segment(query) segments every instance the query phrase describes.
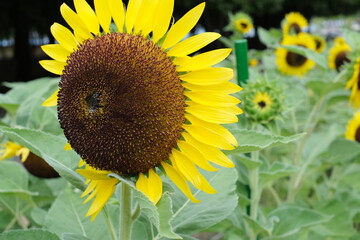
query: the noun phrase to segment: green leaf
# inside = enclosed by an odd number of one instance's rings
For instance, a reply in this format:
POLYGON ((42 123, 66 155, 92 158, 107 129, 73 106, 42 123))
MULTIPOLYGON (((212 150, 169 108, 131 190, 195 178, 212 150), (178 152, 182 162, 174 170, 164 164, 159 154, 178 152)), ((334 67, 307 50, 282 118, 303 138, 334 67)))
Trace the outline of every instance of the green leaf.
POLYGON ((336 139, 336 140, 332 142, 326 153, 323 158, 325 162, 333 163, 347 164, 347 162, 353 160, 356 156, 360 155, 360 146, 358 142, 345 139, 336 139))
POLYGON ((58 236, 53 233, 46 230, 40 229, 31 229, 29 230, 14 230, 10 231, 0 234, 0 240, 20 240, 24 239, 31 240, 61 240, 58 236))
MULTIPOLYGON (((326 95, 335 90, 344 88, 343 83, 339 82, 335 82, 335 83, 329 81, 313 79, 306 82, 307 87, 308 87, 314 91, 317 95, 322 96, 326 95)), ((328 80, 327 78, 326 80, 328 80)))
POLYGON ((286 163, 279 162, 275 162, 269 166, 267 165, 262 165, 265 166, 260 169, 260 180, 262 184, 269 183, 267 182, 273 181, 279 178, 285 177, 297 172, 300 169, 297 167, 295 167, 286 163))
POLYGON ((329 221, 321 224, 317 226, 312 229, 314 231, 318 234, 324 237, 339 237, 348 239, 357 232, 354 230, 353 225, 352 219, 350 213, 351 209, 346 205, 342 202, 336 199, 331 199, 333 200, 322 201, 314 208, 322 213, 334 217, 329 221))
POLYGON ((251 170, 260 166, 262 163, 261 161, 252 159, 248 157, 239 155, 230 155, 231 159, 235 162, 238 161, 245 165, 248 170, 251 170))
POLYGON ((243 215, 244 219, 250 226, 252 230, 253 231, 257 234, 266 234, 267 236, 271 235, 272 232, 274 227, 274 224, 279 221, 278 217, 273 217, 269 219, 266 223, 262 223, 253 219, 246 215, 243 215))
POLYGON ((9 111, 9 114, 14 115, 15 115, 16 112, 19 107, 19 104, 9 103, 1 102, 0 105, 0 107, 4 108, 8 113, 9 111))
POLYGON ((131 238, 132 240, 147 239, 154 239, 152 226, 145 214, 141 213, 139 217, 133 222, 132 229, 131 238))
POLYGON ((238 147, 231 151, 226 151, 227 155, 232 155, 249 152, 261 150, 289 143, 297 140, 306 135, 303 133, 290 136, 276 136, 250 130, 235 130, 231 132, 236 138, 238 142, 238 147))
POLYGON ((167 192, 165 193, 164 193, 161 199, 157 205, 157 207, 159 215, 160 225, 160 229, 159 234, 160 232, 162 236, 172 239, 181 239, 181 237, 173 232, 173 231, 172 227, 170 223, 172 219, 173 215, 172 206, 172 200, 170 197, 168 192, 167 192))
POLYGON ((90 240, 92 239, 79 234, 67 233, 63 233, 65 234, 61 234, 63 235, 61 236, 63 240, 90 240))
POLYGON ((190 234, 195 233, 214 225, 222 220, 232 213, 237 206, 238 198, 235 192, 237 177, 237 173, 235 169, 221 169, 216 172, 207 172, 202 174, 208 179, 208 181, 218 192, 212 195, 204 193, 199 190, 194 193, 194 196, 203 202, 199 203, 192 203, 179 192, 174 197, 174 205, 175 215, 174 213, 172 224, 175 231, 180 234, 190 234))
POLYGON ((326 57, 312 50, 301 46, 291 45, 281 45, 280 47, 288 50, 295 53, 299 54, 308 58, 312 60, 324 69, 328 69, 326 57))
POLYGON ((261 27, 258 27, 258 32, 259 38, 262 43, 268 47, 277 47, 275 46, 279 43, 281 39, 281 35, 282 35, 280 31, 276 29, 272 29, 269 31, 261 27))
POLYGON ((31 216, 34 221, 38 224, 40 225, 44 225, 46 216, 47 215, 47 211, 45 211, 45 210, 38 207, 35 207, 35 208, 31 210, 31 216))
POLYGON ((33 153, 41 157, 51 166, 63 177, 76 187, 80 189, 84 189, 83 182, 83 178, 79 174, 72 170, 76 167, 78 162, 80 158, 74 151, 64 151, 63 149, 67 141, 64 137, 60 136, 56 136, 42 131, 31 129, 10 128, 8 127, 0 126, 0 132, 4 133, 7 137, 21 145, 26 147, 30 149, 33 153))
POLYGON ((295 206, 288 206, 284 205, 274 210, 269 214, 268 218, 275 217, 279 218, 279 222, 275 224, 273 232, 273 236, 276 236, 276 238, 284 238, 295 233, 300 231, 305 228, 312 227, 319 224, 329 221, 332 217, 325 215, 318 211, 301 207, 295 206))
POLYGON ((44 226, 49 230, 61 236, 61 235, 65 233, 78 234, 89 238, 90 239, 111 239, 107 229, 104 218, 102 213, 99 214, 93 222, 90 222, 90 217, 85 217, 91 203, 83 204, 83 199, 80 198, 80 192, 70 188, 66 188, 63 193, 59 195, 49 210, 47 215, 45 219, 44 226))

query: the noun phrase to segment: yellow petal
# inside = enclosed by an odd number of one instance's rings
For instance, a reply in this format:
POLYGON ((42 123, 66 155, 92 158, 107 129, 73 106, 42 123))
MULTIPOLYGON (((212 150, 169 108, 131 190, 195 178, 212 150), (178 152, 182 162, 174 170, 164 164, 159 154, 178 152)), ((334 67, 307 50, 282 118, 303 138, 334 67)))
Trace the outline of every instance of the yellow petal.
POLYGON ((207 130, 217 134, 221 136, 219 139, 222 139, 230 144, 234 146, 238 146, 238 143, 236 139, 231 133, 230 131, 229 131, 224 127, 218 124, 211 123, 204 121, 201 120, 191 115, 187 114, 186 117, 191 123, 191 124, 195 126, 199 126, 207 129, 207 130))
POLYGON ((64 146, 64 151, 72 150, 72 148, 69 142, 65 144, 67 145, 64 146))
POLYGON ((138 35, 141 31, 141 35, 145 37, 152 31, 153 23, 154 12, 158 1, 156 0, 142 0, 142 4, 140 7, 134 26, 135 31, 133 32, 138 35))
POLYGON ((54 37, 61 45, 63 47, 67 50, 71 52, 72 52, 77 49, 78 45, 78 43, 75 37, 71 32, 70 30, 61 25, 57 23, 54 23, 50 28, 51 32, 54 37))
MULTIPOLYGON (((85 24, 79 16, 64 3, 63 3, 60 8, 61 13, 63 17, 70 27, 80 36, 81 40, 86 39, 92 38, 92 36, 90 32, 85 24)), ((80 39, 77 40, 80 42, 80 39)))
POLYGON ((17 152, 24 147, 22 147, 22 146, 10 141, 5 144, 5 150, 3 150, 1 151, 5 153, 0 157, 0 160, 3 160, 12 157, 17 156, 17 152))
POLYGON ((96 15, 92 8, 89 5, 85 0, 74 0, 74 3, 76 10, 77 13, 86 25, 90 32, 96 35, 100 34, 99 33, 99 23, 96 15))
POLYGON ((104 0, 94 0, 94 4, 97 17, 100 24, 102 28, 105 33, 109 33, 110 31, 111 16, 110 11, 108 4, 108 1, 104 0))
POLYGON ((172 15, 173 10, 174 6, 174 0, 165 0, 161 1, 158 1, 157 8, 155 12, 153 28, 153 40, 155 43, 159 41, 164 35, 168 29, 172 15))
POLYGON ((151 192, 151 196, 150 198, 156 205, 158 201, 159 201, 162 195, 162 181, 160 177, 160 176, 157 175, 153 169, 150 169, 149 172, 149 176, 148 180, 150 192, 151 192))
POLYGON ((138 180, 136 182, 136 188, 143 193, 148 196, 148 180, 146 176, 142 173, 139 173, 138 180))
POLYGON ((27 148, 23 147, 17 152, 17 156, 21 156, 21 162, 25 162, 28 157, 30 153, 30 150, 27 148))
POLYGON ((211 32, 205 32, 188 38, 177 44, 168 51, 168 56, 185 56, 194 52, 200 49, 222 36, 221 35, 217 33, 211 32))
POLYGON ((82 194, 81 197, 81 198, 87 195, 93 191, 97 185, 98 181, 94 180, 96 181, 90 181, 90 183, 82 194))
POLYGON ((58 90, 54 93, 47 99, 42 103, 42 106, 50 107, 55 106, 57 106, 58 92, 60 91, 58 90))
POLYGON ((141 4, 142 4, 142 0, 129 0, 126 13, 125 20, 126 31, 127 33, 131 33, 133 32, 133 28, 139 11, 141 4))
POLYGON ((123 3, 121 0, 109 0, 108 2, 111 14, 114 21, 117 27, 119 33, 123 32, 124 28, 124 19, 125 15, 123 3))
POLYGON ((189 181, 197 188, 209 194, 212 194, 217 192, 211 187, 211 186, 208 182, 201 174, 193 163, 183 154, 175 149, 173 149, 172 154, 173 158, 176 163, 175 168, 189 181))
POLYGON ((85 165, 87 163, 82 159, 80 159, 78 163, 78 167, 81 167, 85 165))
POLYGON ((49 45, 45 45, 41 46, 42 50, 49 56, 54 59, 61 62, 66 62, 69 55, 70 57, 70 52, 62 47, 60 44, 47 44, 49 45))
POLYGON ((230 94, 238 92, 242 90, 242 88, 238 85, 231 82, 224 82, 224 83, 213 85, 207 85, 205 86, 192 84, 190 83, 183 83, 182 86, 187 89, 194 91, 204 91, 217 92, 225 94, 230 94))
POLYGON ((195 104, 197 105, 193 104, 190 106, 186 107, 186 112, 187 112, 193 115, 202 120, 212 123, 222 124, 233 123, 237 122, 238 120, 237 116, 226 107, 216 107, 206 106, 195 104))
POLYGON ((240 103, 240 100, 235 97, 231 96, 227 94, 224 94, 220 92, 202 91, 186 91, 185 90, 184 95, 191 99, 193 101, 197 103, 209 106, 220 107, 232 106, 236 105, 240 103))
POLYGON ((184 141, 178 141, 177 144, 183 154, 187 157, 198 166, 203 169, 209 171, 217 171, 217 169, 212 166, 201 153, 195 147, 184 141))
POLYGON ((201 202, 195 198, 192 193, 190 189, 190 188, 185 180, 182 176, 175 168, 168 164, 164 162, 160 163, 163 167, 166 173, 166 174, 171 180, 184 194, 187 198, 193 202, 198 203, 201 202))
POLYGON ((192 9, 188 12, 171 27, 167 34, 162 46, 165 50, 173 46, 186 36, 196 24, 202 14, 205 7, 205 3, 201 3, 192 9))
POLYGON ((88 179, 97 180, 107 180, 109 179, 108 174, 112 172, 102 170, 90 169, 77 169, 76 171, 83 176, 88 179))
POLYGON ((232 49, 219 49, 215 50, 200 54, 193 57, 184 58, 182 57, 175 58, 175 60, 173 61, 175 65, 180 65, 176 68, 178 72, 187 71, 193 71, 198 70, 203 68, 207 68, 216 64, 222 61, 230 54, 231 50, 232 49))
POLYGON ((56 60, 42 60, 38 62, 40 63, 40 65, 45 69, 50 72, 58 75, 62 75, 62 73, 64 69, 67 64, 68 63, 58 61, 56 60))
POLYGON ((233 78, 233 70, 229 68, 219 67, 215 68, 207 68, 195 71, 190 72, 186 74, 180 76, 180 79, 186 82, 198 85, 210 85, 219 84, 227 81, 233 78))
POLYGON ((207 160, 212 162, 220 166, 226 167, 229 168, 235 167, 234 163, 228 158, 225 154, 215 147, 200 142, 193 137, 188 133, 183 133, 182 135, 185 139, 188 142, 195 147, 204 155, 207 160))

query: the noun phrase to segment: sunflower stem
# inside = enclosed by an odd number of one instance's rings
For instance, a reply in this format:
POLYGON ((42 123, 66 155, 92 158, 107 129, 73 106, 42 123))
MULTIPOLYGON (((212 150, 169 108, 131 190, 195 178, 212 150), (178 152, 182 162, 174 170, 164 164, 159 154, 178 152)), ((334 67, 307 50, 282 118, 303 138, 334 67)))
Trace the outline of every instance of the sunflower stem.
POLYGON ((105 220, 109 230, 110 234, 112 240, 119 240, 116 237, 116 235, 114 227, 110 219, 107 208, 106 209, 106 205, 103 209, 103 212, 105 220))
POLYGON ((130 188, 126 183, 122 182, 121 185, 122 189, 120 197, 120 235, 119 239, 122 240, 130 240, 131 238, 132 219, 131 204, 132 197, 132 193, 130 188))

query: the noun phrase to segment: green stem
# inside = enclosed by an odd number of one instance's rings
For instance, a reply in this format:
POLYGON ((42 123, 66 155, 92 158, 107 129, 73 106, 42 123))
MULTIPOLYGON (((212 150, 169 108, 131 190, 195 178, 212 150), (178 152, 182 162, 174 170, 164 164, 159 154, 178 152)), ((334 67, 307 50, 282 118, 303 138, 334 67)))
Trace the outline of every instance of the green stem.
POLYGON ((131 238, 132 217, 131 208, 132 193, 130 188, 126 183, 122 182, 121 185, 122 189, 120 197, 120 236, 119 240, 130 240, 131 238))
POLYGON ((115 230, 113 225, 110 219, 106 206, 103 208, 103 212, 105 220, 109 230, 110 234, 112 240, 117 240, 115 230))
MULTIPOLYGON (((258 212, 260 197, 261 193, 261 189, 259 181, 259 168, 257 167, 249 171, 249 182, 251 191, 251 195, 250 204, 251 202, 250 209, 250 217, 255 221, 257 221, 258 212)), ((252 152, 252 158, 255 162, 259 160, 259 151, 254 151, 256 152, 252 152)), ((256 237, 256 233, 251 230, 250 235, 250 239, 252 240, 256 240, 257 236, 256 237)))

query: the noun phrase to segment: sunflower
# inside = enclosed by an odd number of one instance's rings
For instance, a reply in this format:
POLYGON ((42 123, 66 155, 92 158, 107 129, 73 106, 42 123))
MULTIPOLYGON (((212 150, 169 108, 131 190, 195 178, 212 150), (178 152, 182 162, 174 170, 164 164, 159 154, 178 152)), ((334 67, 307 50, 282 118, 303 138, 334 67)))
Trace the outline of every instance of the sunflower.
POLYGON ((314 35, 313 37, 316 45, 316 52, 320 53, 323 52, 326 46, 326 42, 323 37, 322 37, 318 35, 314 35))
POLYGON ((259 60, 258 60, 254 58, 250 59, 249 58, 248 65, 249 66, 254 67, 258 65, 259 64, 259 60))
POLYGON ((356 141, 360 143, 360 112, 356 112, 353 117, 348 123, 347 128, 346 126, 345 138, 351 140, 356 141))
POLYGON ((238 31, 244 34, 248 33, 249 32, 253 29, 253 24, 247 19, 243 18, 241 19, 237 19, 235 22, 235 26, 238 31))
POLYGON ((283 34, 284 36, 297 34, 304 31, 304 29, 308 27, 308 22, 306 18, 301 14, 297 12, 291 12, 287 14, 286 14, 284 19, 282 22, 282 28, 283 34))
POLYGON ((350 101, 353 105, 355 109, 356 108, 360 106, 360 56, 356 61, 353 68, 353 73, 346 85, 346 89, 351 89, 350 101))
POLYGON ((9 141, 4 145, 4 149, 0 151, 2 154, 0 157, 0 161, 6 159, 17 156, 20 157, 21 162, 28 171, 30 173, 35 176, 42 178, 52 178, 59 177, 59 174, 49 165, 44 160, 33 153, 27 148, 25 147, 10 141, 9 141))
POLYGON ((225 28, 225 30, 229 31, 233 31, 235 36, 245 34, 243 35, 247 35, 251 33, 254 29, 252 18, 247 14, 243 12, 239 12, 233 15, 231 13, 229 16, 229 23, 225 28))
MULTIPOLYGON (((291 75, 303 75, 315 66, 315 62, 299 54, 295 53, 283 48, 277 48, 275 52, 276 58, 276 62, 279 70, 283 73, 291 75)), ((289 35, 284 37, 281 43, 283 45, 295 45, 307 48, 312 50, 316 50, 316 45, 314 40, 309 34, 305 33, 300 33, 297 35, 289 35)))
POLYGON ((338 71, 340 71, 340 67, 344 64, 351 61, 350 60, 348 57, 348 53, 351 51, 351 47, 345 42, 337 41, 330 50, 329 52, 328 59, 328 64, 331 69, 335 69, 338 71))
POLYGON ((234 167, 233 163, 219 149, 230 150, 237 146, 237 141, 229 131, 219 124, 237 123, 237 115, 243 112, 236 105, 241 101, 230 95, 241 90, 239 86, 230 82, 233 77, 232 69, 212 66, 226 58, 230 53, 231 49, 219 49, 203 53, 192 57, 188 56, 220 37, 219 33, 207 32, 182 40, 196 24, 203 12, 206 3, 201 3, 188 12, 168 29, 171 21, 174 1, 142 1, 130 0, 125 11, 121 0, 94 0, 95 11, 83 0, 74 0, 76 12, 64 4, 60 8, 61 14, 73 31, 57 23, 51 25, 51 32, 59 44, 42 46, 43 50, 55 60, 44 60, 39 63, 47 70, 61 76, 59 90, 44 102, 45 106, 57 106, 59 122, 69 143, 66 148, 75 150, 86 163, 86 167, 77 171, 86 178, 87 188, 83 195, 90 194, 87 200, 94 199, 87 215, 94 219, 113 193, 119 181, 108 175, 114 173, 136 180, 136 187, 146 195, 155 205, 162 195, 162 182, 159 174, 165 173, 184 194, 193 202, 198 202, 191 192, 188 182, 206 193, 216 192, 200 173, 198 167, 210 171, 218 170, 209 162, 225 167, 234 167), (111 20, 118 30, 110 31, 111 20))

